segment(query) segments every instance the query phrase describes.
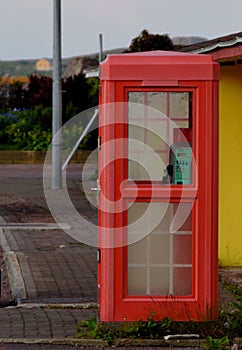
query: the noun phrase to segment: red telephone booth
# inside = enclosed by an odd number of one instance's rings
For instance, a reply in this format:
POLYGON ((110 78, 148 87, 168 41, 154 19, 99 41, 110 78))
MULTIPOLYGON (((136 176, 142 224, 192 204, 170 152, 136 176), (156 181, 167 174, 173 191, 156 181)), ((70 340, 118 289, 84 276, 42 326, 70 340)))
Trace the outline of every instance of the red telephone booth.
POLYGON ((100 321, 130 321, 145 320, 153 313, 155 319, 162 320, 165 316, 177 320, 211 320, 217 318, 217 221, 218 169, 218 93, 219 65, 208 55, 199 55, 170 52, 157 51, 133 54, 111 55, 101 64, 101 75, 99 123, 99 192, 98 196, 99 218, 98 280, 100 321))

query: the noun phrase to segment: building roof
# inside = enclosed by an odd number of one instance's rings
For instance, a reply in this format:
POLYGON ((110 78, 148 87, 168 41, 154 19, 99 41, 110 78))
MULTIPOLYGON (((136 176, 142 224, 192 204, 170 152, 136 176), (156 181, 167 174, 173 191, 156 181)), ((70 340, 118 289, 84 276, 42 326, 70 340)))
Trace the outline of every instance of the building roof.
POLYGON ((62 76, 63 79, 66 79, 70 77, 74 78, 74 76, 78 76, 83 70, 83 57, 75 57, 71 59, 63 73, 62 76))
POLYGON ((210 53, 216 61, 225 61, 233 58, 242 59, 242 32, 237 32, 239 33, 235 33, 209 40, 196 44, 183 47, 180 51, 185 52, 189 52, 201 54, 205 54, 210 53))

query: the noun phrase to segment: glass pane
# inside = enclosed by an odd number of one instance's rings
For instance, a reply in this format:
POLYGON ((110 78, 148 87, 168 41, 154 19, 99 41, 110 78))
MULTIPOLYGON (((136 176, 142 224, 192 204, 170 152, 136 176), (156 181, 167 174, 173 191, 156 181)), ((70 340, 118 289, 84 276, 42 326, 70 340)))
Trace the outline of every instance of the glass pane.
POLYGON ((174 92, 169 93, 169 99, 170 113, 170 117, 173 118, 182 118, 186 119, 188 117, 189 113, 189 93, 185 92, 174 92))
POLYGON ((192 264, 192 242, 191 235, 187 234, 181 235, 178 235, 178 234, 174 236, 174 241, 173 250, 174 260, 173 260, 175 264, 192 264))
POLYGON ((188 92, 151 92, 129 92, 129 138, 128 153, 129 159, 128 176, 130 180, 147 181, 159 181, 164 184, 170 183, 178 185, 183 184, 190 184, 192 180, 192 98, 192 94, 188 92))
POLYGON ((128 245, 128 295, 159 295, 163 296, 170 295, 191 295, 192 277, 192 203, 140 202, 135 202, 128 208, 128 235, 135 243, 128 245), (132 239, 136 237, 136 242, 132 239))
POLYGON ((174 291, 174 295, 181 295, 179 296, 191 295, 192 293, 192 271, 191 267, 183 267, 179 268, 174 268, 174 280, 173 285, 174 291))
POLYGON ((153 267, 150 272, 150 293, 148 294, 156 296, 157 295, 167 295, 167 291, 169 290, 169 268, 167 267, 163 268, 159 268, 153 267))
POLYGON ((146 275, 146 271, 145 267, 130 267, 129 270, 128 280, 129 290, 129 294, 132 295, 146 295, 147 287, 146 275))
POLYGON ((153 108, 159 111, 165 115, 166 115, 167 107, 167 93, 165 92, 148 92, 147 95, 148 106, 153 108))

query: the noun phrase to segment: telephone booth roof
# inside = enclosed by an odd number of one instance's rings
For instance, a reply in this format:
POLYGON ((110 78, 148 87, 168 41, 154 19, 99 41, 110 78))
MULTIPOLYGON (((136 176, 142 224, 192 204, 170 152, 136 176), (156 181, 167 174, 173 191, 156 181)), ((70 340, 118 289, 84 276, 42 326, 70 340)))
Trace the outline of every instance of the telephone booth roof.
POLYGON ((101 65, 101 80, 136 81, 145 81, 148 79, 151 86, 153 81, 170 82, 169 85, 174 83, 179 80, 187 81, 188 80, 219 80, 219 63, 214 62, 211 55, 192 54, 170 51, 153 51, 149 52, 145 52, 109 55, 101 65))

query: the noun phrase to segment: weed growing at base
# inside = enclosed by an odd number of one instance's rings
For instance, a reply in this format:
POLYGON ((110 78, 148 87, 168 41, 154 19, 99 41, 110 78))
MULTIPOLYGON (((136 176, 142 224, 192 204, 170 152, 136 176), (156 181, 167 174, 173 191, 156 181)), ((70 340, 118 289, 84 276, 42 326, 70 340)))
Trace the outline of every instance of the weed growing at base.
POLYGON ((135 322, 107 323, 98 323, 95 317, 88 321, 81 321, 77 330, 77 337, 81 338, 102 339, 106 341, 108 345, 112 345, 115 339, 125 338, 128 339, 163 339, 164 335, 175 334, 198 334, 200 339, 206 339, 206 343, 202 346, 207 349, 221 349, 236 337, 242 337, 242 292, 241 288, 235 287, 227 287, 226 285, 223 287, 230 289, 234 296, 236 301, 231 302, 231 310, 220 310, 218 319, 217 321, 199 322, 195 322, 191 320, 186 322, 175 322, 168 318, 158 321, 154 320, 154 313, 151 313, 146 321, 139 320, 135 322))

